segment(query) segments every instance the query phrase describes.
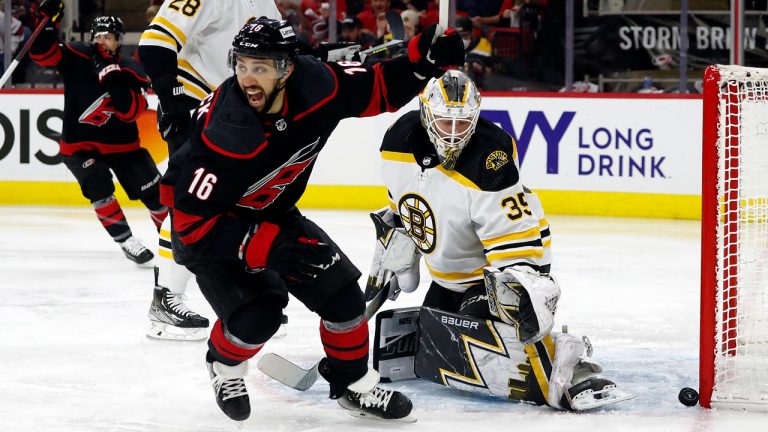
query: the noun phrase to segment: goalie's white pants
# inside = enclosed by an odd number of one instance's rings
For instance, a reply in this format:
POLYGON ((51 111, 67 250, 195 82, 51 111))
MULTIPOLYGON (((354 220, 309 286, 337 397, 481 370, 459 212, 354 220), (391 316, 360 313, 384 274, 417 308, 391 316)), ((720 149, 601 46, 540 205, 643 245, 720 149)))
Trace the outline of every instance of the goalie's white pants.
POLYGON ((156 264, 158 268, 158 285, 169 289, 172 294, 185 294, 187 286, 192 274, 187 268, 175 262, 173 257, 173 253, 170 247, 171 241, 171 216, 165 218, 162 224, 159 236, 158 255, 157 253, 156 264))

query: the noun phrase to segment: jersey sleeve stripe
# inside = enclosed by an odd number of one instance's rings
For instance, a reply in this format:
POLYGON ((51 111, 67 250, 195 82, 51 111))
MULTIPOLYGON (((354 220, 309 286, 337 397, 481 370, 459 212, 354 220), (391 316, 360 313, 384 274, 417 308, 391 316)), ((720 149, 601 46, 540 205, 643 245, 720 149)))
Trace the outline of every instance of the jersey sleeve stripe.
POLYGON ((162 16, 156 16, 151 25, 150 28, 155 25, 156 25, 167 30, 180 42, 182 46, 186 44, 187 39, 186 34, 170 21, 162 16))
POLYGON ((477 190, 481 190, 476 184, 458 172, 453 170, 449 170, 445 169, 442 165, 439 165, 435 168, 453 180, 461 184, 466 187, 477 190))
POLYGON ((204 99, 208 93, 200 89, 196 86, 183 77, 181 75, 177 77, 182 84, 184 88, 186 93, 192 97, 200 100, 204 99))
POLYGON ((148 30, 143 33, 140 41, 140 45, 149 46, 155 46, 168 49, 173 51, 178 52, 180 48, 177 41, 168 35, 150 30, 148 30))
POLYGON ((202 89, 207 89, 208 93, 212 92, 216 86, 212 86, 207 82, 202 77, 195 69, 190 63, 183 59, 179 58, 177 60, 178 67, 177 70, 177 74, 185 77, 191 82, 195 84, 202 89))
POLYGON ((406 162, 415 163, 416 161, 414 155, 411 153, 407 153, 388 151, 382 151, 381 154, 382 159, 385 160, 397 162, 406 162))
POLYGON ((537 239, 520 242, 514 243, 507 243, 495 246, 495 247, 484 250, 486 254, 499 251, 506 250, 527 248, 534 247, 543 247, 543 243, 542 240, 537 238, 537 239))
POLYGON ((544 254, 543 247, 537 248, 531 248, 519 249, 510 251, 496 252, 487 254, 488 261, 492 264, 495 262, 512 259, 519 258, 543 258, 544 254))
POLYGON ((434 269, 426 262, 427 267, 430 272, 435 278, 442 279, 448 281, 466 281, 470 279, 483 279, 483 268, 488 265, 483 265, 483 266, 470 272, 441 272, 434 269))
POLYGON ((508 234, 487 239, 481 239, 481 242, 486 249, 490 248, 498 244, 521 240, 528 239, 540 238, 541 234, 540 228, 536 226, 521 232, 515 232, 508 234))

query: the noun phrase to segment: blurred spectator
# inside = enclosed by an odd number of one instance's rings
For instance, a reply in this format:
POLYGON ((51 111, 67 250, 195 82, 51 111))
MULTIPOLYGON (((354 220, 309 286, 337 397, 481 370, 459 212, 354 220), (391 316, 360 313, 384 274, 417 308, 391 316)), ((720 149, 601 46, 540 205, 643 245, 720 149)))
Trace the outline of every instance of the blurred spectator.
MULTIPOLYGON (((360 12, 357 16, 363 24, 363 28, 373 34, 378 38, 382 37, 380 23, 376 20, 383 17, 386 12, 391 9, 391 0, 371 0, 371 9, 360 12)), ((383 22, 386 22, 385 17, 383 22)))
POLYGON ((297 33, 301 32, 302 19, 301 4, 301 0, 276 0, 275 3, 283 19, 289 22, 293 26, 297 33))
MULTIPOLYGON (((11 53, 9 53, 9 57, 13 58, 13 54, 18 48, 24 38, 24 28, 19 20, 14 17, 11 17, 11 53)), ((0 73, 4 72, 5 59, 5 55, 4 51, 5 47, 5 15, 3 10, 0 10, 0 73)), ((1 2, 0 6, 2 6, 1 2)))
POLYGON ((149 25, 157 14, 160 6, 156 4, 151 4, 145 11, 147 22, 149 25))
POLYGON ((464 45, 465 53, 465 70, 480 90, 484 89, 485 80, 492 72, 493 61, 492 60, 492 47, 490 41, 483 37, 478 36, 474 29, 472 21, 469 17, 457 17, 455 28, 461 36, 464 45))
POLYGON ((344 19, 341 23, 341 40, 344 42, 351 42, 361 45, 361 51, 371 47, 375 41, 375 38, 371 34, 363 32, 362 24, 358 18, 353 16, 344 19))
MULTIPOLYGON (((302 12, 306 14, 307 10, 311 9, 315 14, 320 15, 322 9, 329 10, 330 6, 329 1, 315 0, 300 0, 300 8, 302 12)), ((337 0, 336 3, 337 20, 341 20, 347 16, 347 9, 346 0, 337 0)), ((277 0, 276 4, 281 2, 277 0)))
MULTIPOLYGON (((435 23, 438 23, 439 19, 439 0, 435 0, 429 3, 428 3, 426 11, 421 15, 420 22, 420 26, 422 29, 426 28, 435 23)), ((456 12, 457 17, 463 16, 467 16, 467 13, 461 10, 457 9, 456 12)))
POLYGON ((412 10, 417 12, 421 12, 425 11, 429 2, 428 0, 392 0, 392 7, 396 9, 405 10, 412 10))
POLYGON ((402 11, 401 16, 403 22, 406 35, 405 40, 409 40, 421 31, 419 23, 419 14, 417 11, 410 9, 402 11))

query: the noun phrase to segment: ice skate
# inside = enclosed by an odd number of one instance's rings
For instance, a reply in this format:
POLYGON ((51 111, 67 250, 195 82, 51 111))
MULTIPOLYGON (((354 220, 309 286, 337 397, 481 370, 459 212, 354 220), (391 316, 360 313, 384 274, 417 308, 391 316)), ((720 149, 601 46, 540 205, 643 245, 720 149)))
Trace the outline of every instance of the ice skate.
POLYGON ((169 289, 155 286, 153 300, 148 313, 150 320, 150 327, 146 336, 155 339, 191 341, 204 340, 208 335, 209 320, 186 308, 183 295, 171 293, 169 289))
POLYGON ((216 361, 211 362, 206 359, 207 366, 216 399, 217 405, 228 417, 237 422, 241 422, 249 418, 251 410, 249 398, 243 378, 248 374, 248 365, 247 361, 234 366, 228 366, 216 361))
POLYGON ((609 380, 596 376, 602 371, 602 367, 591 359, 592 347, 587 337, 578 338, 567 333, 561 333, 556 336, 555 347, 555 357, 549 383, 548 404, 553 407, 565 410, 581 411, 594 409, 605 405, 633 399, 636 395, 617 388, 616 384, 609 380))
MULTIPOLYGON (((360 379, 348 385, 344 393, 337 399, 340 406, 350 411, 350 415, 365 418, 388 420, 397 420, 407 422, 417 421, 409 415, 412 409, 412 403, 408 397, 399 392, 381 388, 376 385, 380 379, 379 373, 370 368, 367 373, 360 379)), ((327 359, 322 359, 318 368, 319 373, 330 382, 330 372, 328 368, 327 359)))
POLYGON ((154 258, 154 254, 142 244, 140 240, 132 235, 120 243, 119 244, 126 257, 140 266, 146 264, 154 258))

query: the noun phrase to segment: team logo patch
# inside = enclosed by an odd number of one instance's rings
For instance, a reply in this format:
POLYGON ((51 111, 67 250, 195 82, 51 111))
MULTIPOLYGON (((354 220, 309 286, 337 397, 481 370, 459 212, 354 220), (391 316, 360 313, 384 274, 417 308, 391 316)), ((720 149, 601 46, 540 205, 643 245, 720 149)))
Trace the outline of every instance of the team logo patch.
POLYGON ((509 162, 508 156, 502 151, 497 150, 491 153, 486 159, 485 163, 486 169, 492 169, 496 172, 498 170, 509 162))
POLYGON ((399 201, 398 208, 404 227, 419 249, 424 253, 430 253, 435 250, 437 236, 435 215, 430 207, 424 199, 418 195, 410 193, 402 196, 399 201))
POLYGON ((281 118, 275 122, 275 126, 278 131, 283 131, 286 129, 287 125, 286 121, 285 120, 281 118))

